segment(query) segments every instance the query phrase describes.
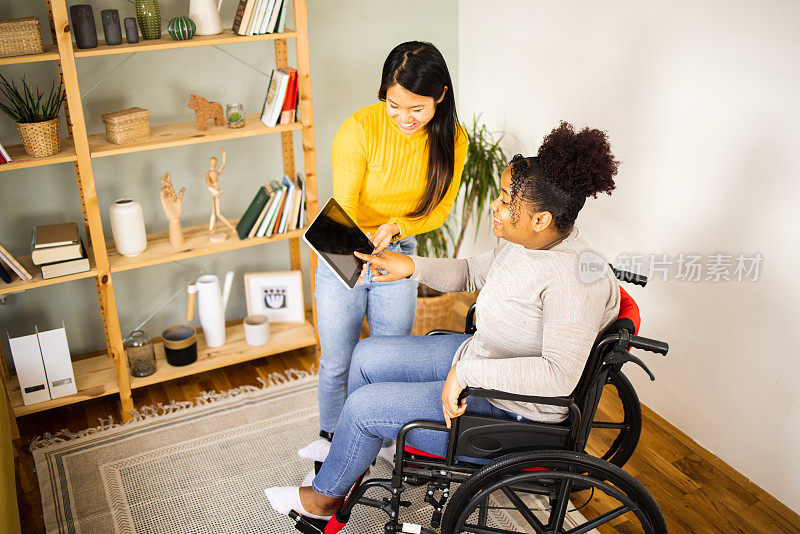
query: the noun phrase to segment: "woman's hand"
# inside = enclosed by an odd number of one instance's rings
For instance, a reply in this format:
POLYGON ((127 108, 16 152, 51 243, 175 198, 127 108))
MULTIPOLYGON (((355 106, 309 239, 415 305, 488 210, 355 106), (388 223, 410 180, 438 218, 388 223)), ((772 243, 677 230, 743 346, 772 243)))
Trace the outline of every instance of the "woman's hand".
MULTIPOLYGON (((372 280, 379 282, 389 282, 409 277, 414 273, 415 265, 412 259, 406 255, 391 251, 384 251, 380 256, 363 254, 359 252, 354 252, 355 256, 364 261, 370 263, 369 267, 373 274, 372 280)), ((362 271, 361 278, 366 274, 367 265, 365 265, 362 271)))
POLYGON ((451 368, 444 384, 442 394, 442 407, 445 421, 447 428, 451 428, 451 420, 460 416, 466 411, 467 406, 466 399, 462 399, 460 405, 458 399, 460 394, 464 388, 459 383, 457 378, 456 363, 451 368))
POLYGON ((375 255, 379 254, 389 246, 393 237, 401 232, 400 226, 395 223, 388 223, 380 225, 371 237, 372 242, 375 248, 371 254, 375 255))

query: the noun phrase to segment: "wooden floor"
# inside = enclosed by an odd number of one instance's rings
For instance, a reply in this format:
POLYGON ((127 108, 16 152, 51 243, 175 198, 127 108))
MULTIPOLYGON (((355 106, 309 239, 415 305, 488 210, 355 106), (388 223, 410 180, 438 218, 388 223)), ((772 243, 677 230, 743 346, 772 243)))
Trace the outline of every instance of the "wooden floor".
MULTIPOLYGON (((625 466, 653 495, 664 513, 670 532, 711 533, 800 533, 800 517, 707 451, 649 409, 643 406, 644 416, 643 433, 635 454, 625 466)), ((44 533, 41 504, 32 457, 26 448, 32 438, 45 432, 55 432, 63 428, 77 431, 98 425, 98 418, 113 417, 117 423, 120 419, 119 404, 113 397, 109 397, 19 418, 21 438, 17 444, 17 489, 24 533, 44 533)), ((266 378, 270 373, 283 371, 290 368, 309 370, 317 364, 313 351, 300 350, 133 391, 136 407, 176 401, 192 400, 204 391, 222 391, 242 385, 256 385, 259 377, 266 378)), ((612 418, 620 408, 604 396, 600 410, 612 418)), ((460 301, 456 315, 463 315, 468 304, 460 301)), ((627 532, 626 523, 616 525, 616 531, 627 532)), ((463 324, 463 319, 456 317, 454 323, 463 324)))

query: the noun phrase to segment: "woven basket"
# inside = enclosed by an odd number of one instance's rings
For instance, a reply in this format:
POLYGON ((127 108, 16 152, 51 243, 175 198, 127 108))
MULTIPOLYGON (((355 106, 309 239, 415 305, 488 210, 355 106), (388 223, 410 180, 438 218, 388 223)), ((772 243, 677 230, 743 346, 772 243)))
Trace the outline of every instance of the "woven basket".
POLYGON ((150 128, 149 123, 150 111, 146 109, 135 107, 101 115, 106 128, 106 138, 110 143, 119 144, 129 143, 138 139, 150 136, 150 128))
POLYGON ((18 19, 0 20, 0 57, 7 57, 32 54, 39 54, 44 52, 40 31, 40 22, 38 18, 34 17, 27 17, 18 19))
POLYGON ((60 124, 58 117, 51 120, 34 123, 17 123, 16 125, 27 155, 34 157, 45 157, 57 154, 61 151, 60 124))
POLYGON ((415 323, 413 328, 412 335, 423 335, 431 330, 439 328, 452 328, 452 321, 455 301, 457 297, 457 293, 444 293, 440 295, 431 297, 417 297, 417 302, 415 323))

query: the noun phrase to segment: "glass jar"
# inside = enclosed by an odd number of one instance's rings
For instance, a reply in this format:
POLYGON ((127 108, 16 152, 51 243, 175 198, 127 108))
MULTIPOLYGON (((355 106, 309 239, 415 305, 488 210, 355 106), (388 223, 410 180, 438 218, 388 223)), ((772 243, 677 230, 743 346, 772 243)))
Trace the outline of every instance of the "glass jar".
POLYGON ((129 335, 123 342, 130 372, 133 377, 143 377, 151 375, 156 371, 156 361, 154 347, 152 340, 144 331, 136 330, 129 335))
POLYGON ((235 104, 228 104, 226 108, 227 127, 231 128, 240 128, 245 126, 245 118, 242 104, 237 103, 235 104))

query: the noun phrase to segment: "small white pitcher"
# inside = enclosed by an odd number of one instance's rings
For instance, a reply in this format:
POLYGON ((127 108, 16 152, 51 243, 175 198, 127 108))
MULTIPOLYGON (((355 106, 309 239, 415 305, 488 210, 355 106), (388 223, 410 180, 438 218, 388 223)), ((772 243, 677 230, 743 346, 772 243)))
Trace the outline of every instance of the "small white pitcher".
POLYGON ((219 4, 215 7, 214 0, 190 0, 189 12, 189 16, 196 25, 195 35, 213 35, 220 34, 222 30, 221 20, 219 15, 219 11, 223 0, 219 0, 219 4))
POLYGON ((212 348, 224 345, 226 340, 225 319, 225 311, 229 297, 234 275, 234 271, 228 271, 225 278, 223 291, 221 293, 218 276, 212 275, 201 275, 196 282, 187 286, 188 295, 186 319, 189 321, 193 320, 195 295, 199 293, 199 319, 207 346, 212 348))

